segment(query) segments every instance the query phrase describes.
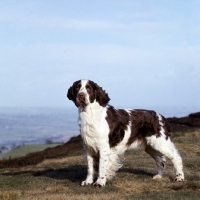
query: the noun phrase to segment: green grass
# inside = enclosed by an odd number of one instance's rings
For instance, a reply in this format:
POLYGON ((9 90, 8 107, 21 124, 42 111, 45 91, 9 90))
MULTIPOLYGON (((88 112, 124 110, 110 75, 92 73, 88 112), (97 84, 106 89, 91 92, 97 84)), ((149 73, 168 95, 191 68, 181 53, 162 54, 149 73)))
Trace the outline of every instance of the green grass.
POLYGON ((24 156, 29 153, 40 151, 41 151, 47 148, 54 147, 60 144, 31 144, 29 145, 25 145, 21 146, 16 149, 1 155, 0 154, 0 158, 6 159, 19 157, 24 156))

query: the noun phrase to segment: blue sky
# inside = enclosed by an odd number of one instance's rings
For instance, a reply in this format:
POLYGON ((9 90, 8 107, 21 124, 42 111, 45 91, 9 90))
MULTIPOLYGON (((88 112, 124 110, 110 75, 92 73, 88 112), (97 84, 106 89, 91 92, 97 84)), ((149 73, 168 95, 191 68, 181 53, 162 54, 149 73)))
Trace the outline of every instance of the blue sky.
POLYGON ((71 1, 63 0, 32 0, 5 1, 0 0, 0 102, 0 106, 74 106, 66 97, 67 91, 74 81, 81 79, 90 79, 102 86, 109 94, 113 106, 141 106, 145 107, 158 106, 195 106, 200 107, 200 16, 200 1, 145 0, 108 0, 104 1, 88 0, 75 0, 71 1))

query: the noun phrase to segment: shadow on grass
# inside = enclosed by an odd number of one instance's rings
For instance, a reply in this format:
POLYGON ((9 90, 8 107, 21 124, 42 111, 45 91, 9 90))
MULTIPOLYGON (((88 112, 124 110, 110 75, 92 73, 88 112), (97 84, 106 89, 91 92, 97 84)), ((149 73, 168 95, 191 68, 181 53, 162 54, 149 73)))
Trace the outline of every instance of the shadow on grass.
POLYGON ((33 172, 33 175, 36 176, 43 176, 55 179, 62 180, 68 179, 69 180, 72 182, 79 182, 79 183, 86 178, 87 172, 87 167, 83 165, 73 165, 75 166, 70 166, 65 168, 57 169, 49 169, 41 171, 37 171, 33 172))
POLYGON ((55 169, 51 168, 43 170, 34 171, 32 170, 18 171, 10 172, 12 171, 2 173, 2 175, 7 176, 17 176, 29 174, 33 176, 38 177, 42 176, 43 177, 47 177, 59 180, 63 180, 67 179, 71 181, 72 182, 79 182, 85 179, 87 174, 87 166, 81 165, 73 165, 75 166, 70 166, 65 168, 55 169))
POLYGON ((122 168, 117 172, 120 173, 128 173, 138 175, 148 176, 153 177, 155 174, 142 170, 130 168, 122 168))
MULTIPOLYGON (((85 180, 85 179, 87 175, 87 166, 81 165, 73 165, 75 166, 70 166, 66 168, 58 169, 48 169, 43 171, 39 171, 33 172, 33 175, 36 176, 43 176, 60 180, 67 179, 71 181, 72 182, 77 182, 81 183, 81 181, 85 180)), ((148 176, 152 177, 154 174, 141 170, 125 168, 123 168, 119 170, 118 173, 128 173, 137 175, 148 176)))
MULTIPOLYGON (((2 175, 11 176, 9 175, 16 176, 28 174, 31 174, 32 176, 39 177, 46 177, 55 179, 60 180, 68 180, 72 182, 80 183, 86 178, 87 172, 87 166, 83 165, 72 165, 74 166, 69 166, 65 168, 55 169, 51 168, 43 170, 34 171, 30 170, 25 171, 11 172, 2 173, 2 175)), ((153 174, 142 170, 133 169, 129 168, 123 168, 119 170, 118 173, 128 173, 137 175, 148 176, 153 176, 153 174)))

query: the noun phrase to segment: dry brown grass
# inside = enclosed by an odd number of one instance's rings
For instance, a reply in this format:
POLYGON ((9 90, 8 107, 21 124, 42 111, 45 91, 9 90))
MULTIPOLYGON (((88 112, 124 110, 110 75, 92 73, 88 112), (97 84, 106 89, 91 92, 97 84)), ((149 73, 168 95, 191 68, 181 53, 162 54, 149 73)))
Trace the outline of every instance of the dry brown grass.
POLYGON ((89 195, 79 195, 63 194, 44 194, 42 195, 37 195, 33 197, 31 196, 26 196, 19 199, 22 200, 54 200, 106 200, 121 200, 121 197, 119 197, 115 194, 109 194, 109 196, 104 194, 98 195, 93 194, 89 195))
POLYGON ((46 199, 63 200, 67 199, 71 200, 82 199, 90 199, 94 200, 107 199, 177 199, 200 199, 200 173, 199 169, 200 163, 200 131, 194 131, 174 138, 173 139, 183 158, 184 168, 186 180, 180 183, 173 182, 174 174, 174 169, 170 161, 167 161, 167 170, 162 180, 153 180, 152 177, 156 171, 155 163, 146 153, 137 151, 131 151, 126 153, 124 163, 124 167, 117 173, 116 177, 103 188, 94 188, 90 186, 82 187, 78 184, 86 177, 86 159, 84 151, 76 156, 73 156, 61 159, 46 160, 36 166, 32 166, 20 168, 0 169, 0 200, 7 200, 15 199, 26 200, 35 200, 46 199))
POLYGON ((12 190, 10 191, 0 191, 0 199, 3 200, 9 200, 18 199, 21 195, 22 192, 19 190, 12 190))
POLYGON ((34 196, 26 195, 22 197, 18 198, 21 200, 106 200, 121 200, 121 196, 120 196, 115 193, 110 193, 109 195, 105 194, 95 195, 97 194, 89 194, 83 195, 81 194, 79 195, 67 193, 62 193, 58 194, 54 193, 50 194, 45 193, 43 194, 35 194, 34 196))
POLYGON ((59 159, 49 159, 45 160, 42 162, 36 165, 39 167, 41 167, 53 165, 61 165, 65 164, 68 165, 72 163, 81 164, 85 164, 86 162, 86 157, 83 155, 79 155, 81 156, 76 156, 63 158, 59 159))

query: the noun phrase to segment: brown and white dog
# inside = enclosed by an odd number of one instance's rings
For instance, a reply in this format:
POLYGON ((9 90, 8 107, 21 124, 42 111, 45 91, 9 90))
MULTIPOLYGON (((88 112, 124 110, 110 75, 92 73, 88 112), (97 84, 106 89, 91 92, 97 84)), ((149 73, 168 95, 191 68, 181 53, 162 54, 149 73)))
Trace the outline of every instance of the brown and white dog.
POLYGON ((93 81, 87 80, 80 80, 73 83, 73 84, 68 91, 67 97, 75 103, 79 110, 79 125, 84 147, 87 153, 88 171, 86 180, 81 183, 81 185, 87 185, 92 184, 97 187, 105 186, 107 180, 111 179, 119 168, 122 167, 121 158, 126 150, 131 149, 143 149, 147 153, 155 160, 158 173, 153 177, 154 179, 161 178, 164 172, 166 165, 166 158, 169 158, 172 162, 176 171, 176 176, 175 181, 183 181, 184 179, 182 160, 176 148, 172 142, 170 136, 170 128, 166 119, 161 115, 154 111, 146 110, 115 109, 113 106, 107 105, 110 99, 107 93, 93 81), (97 175, 96 183, 93 181, 97 175))

